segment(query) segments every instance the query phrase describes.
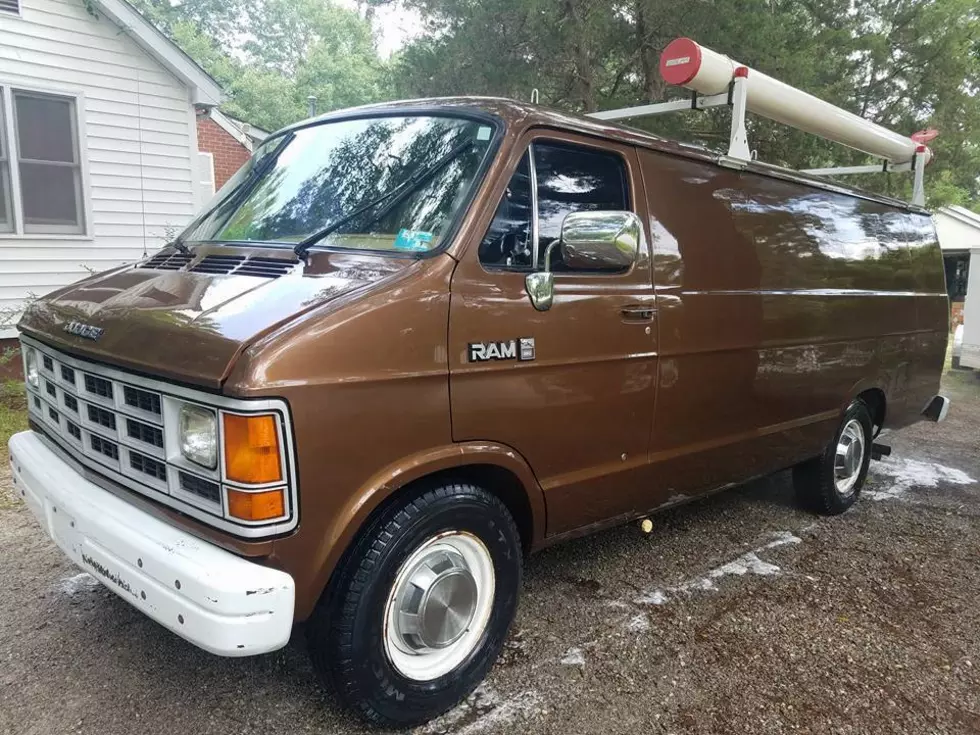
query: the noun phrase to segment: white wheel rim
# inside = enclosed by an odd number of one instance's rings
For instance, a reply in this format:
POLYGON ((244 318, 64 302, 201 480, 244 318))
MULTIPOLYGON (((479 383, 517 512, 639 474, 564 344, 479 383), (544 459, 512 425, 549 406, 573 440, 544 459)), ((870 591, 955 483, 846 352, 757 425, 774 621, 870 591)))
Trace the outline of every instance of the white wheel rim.
POLYGON ((474 651, 483 635, 492 612, 495 593, 495 578, 492 557, 483 542, 472 534, 459 531, 449 531, 424 541, 401 566, 389 593, 384 612, 384 648, 389 661, 400 674, 415 681, 430 681, 453 671, 474 651))

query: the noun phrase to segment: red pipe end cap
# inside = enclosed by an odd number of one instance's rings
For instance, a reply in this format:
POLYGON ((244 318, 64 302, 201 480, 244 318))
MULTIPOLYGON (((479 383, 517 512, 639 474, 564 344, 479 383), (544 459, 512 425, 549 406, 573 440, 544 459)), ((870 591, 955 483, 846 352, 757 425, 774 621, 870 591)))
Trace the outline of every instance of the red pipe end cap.
POLYGON ((697 43, 685 36, 671 41, 661 54, 659 65, 659 70, 662 77, 669 85, 683 86, 689 83, 697 74, 700 69, 702 60, 701 50, 697 43))

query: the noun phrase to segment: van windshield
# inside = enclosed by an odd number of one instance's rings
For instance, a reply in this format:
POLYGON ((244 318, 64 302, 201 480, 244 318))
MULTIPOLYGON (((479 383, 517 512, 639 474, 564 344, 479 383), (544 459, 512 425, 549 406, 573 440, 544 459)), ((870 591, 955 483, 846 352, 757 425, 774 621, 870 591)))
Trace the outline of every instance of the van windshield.
POLYGON ((244 242, 275 246, 292 246, 308 240, 307 245, 389 251, 429 251, 438 247, 468 199, 492 143, 494 129, 485 122, 441 116, 389 116, 325 122, 266 140, 243 167, 214 197, 220 204, 200 222, 191 225, 181 239, 190 242, 244 242))

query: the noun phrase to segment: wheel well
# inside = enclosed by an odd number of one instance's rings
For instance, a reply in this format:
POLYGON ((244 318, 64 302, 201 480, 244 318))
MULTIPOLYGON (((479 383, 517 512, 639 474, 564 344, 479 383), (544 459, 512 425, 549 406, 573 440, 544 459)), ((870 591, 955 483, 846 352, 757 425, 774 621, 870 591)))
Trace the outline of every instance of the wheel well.
POLYGON ((517 475, 500 466, 488 464, 473 464, 448 469, 420 477, 395 490, 374 509, 361 525, 353 538, 347 545, 334 567, 320 596, 320 601, 332 594, 331 590, 360 536, 384 510, 407 496, 422 492, 431 487, 452 482, 463 482, 478 486, 499 498, 509 511, 518 529, 524 555, 528 554, 532 546, 534 534, 533 510, 523 485, 517 475))
POLYGON ((880 430, 884 423, 886 412, 886 398, 884 392, 878 388, 874 388, 863 391, 856 397, 861 400, 867 405, 872 417, 873 424, 880 430))
POLYGON ((358 530, 358 534, 370 525, 372 519, 376 517, 392 504, 399 502, 404 498, 436 486, 453 482, 461 482, 475 485, 493 494, 502 501, 510 513, 518 529, 523 550, 527 554, 533 542, 533 511, 524 487, 519 478, 506 468, 490 464, 471 464, 439 471, 417 478, 394 491, 374 509, 358 530))
POLYGON ((450 469, 427 476, 412 483, 425 482, 429 484, 444 481, 460 481, 475 485, 497 496, 506 506, 518 528, 523 549, 526 555, 533 542, 533 512, 524 487, 519 478, 508 469, 496 465, 486 464, 473 464, 450 469))

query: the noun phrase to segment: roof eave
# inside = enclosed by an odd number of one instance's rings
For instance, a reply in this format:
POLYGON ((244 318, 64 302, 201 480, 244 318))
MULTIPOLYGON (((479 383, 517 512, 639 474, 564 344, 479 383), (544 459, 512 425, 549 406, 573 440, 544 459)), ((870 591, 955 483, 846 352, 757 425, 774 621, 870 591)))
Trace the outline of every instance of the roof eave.
POLYGON ((942 214, 972 228, 980 230, 980 216, 970 211, 956 205, 941 208, 937 214, 942 214))
POLYGON ((103 14, 122 29, 142 48, 184 83, 190 91, 190 101, 194 106, 213 107, 219 105, 225 100, 225 95, 219 84, 158 29, 124 0, 93 0, 103 14))

